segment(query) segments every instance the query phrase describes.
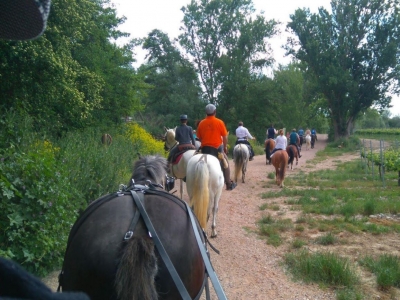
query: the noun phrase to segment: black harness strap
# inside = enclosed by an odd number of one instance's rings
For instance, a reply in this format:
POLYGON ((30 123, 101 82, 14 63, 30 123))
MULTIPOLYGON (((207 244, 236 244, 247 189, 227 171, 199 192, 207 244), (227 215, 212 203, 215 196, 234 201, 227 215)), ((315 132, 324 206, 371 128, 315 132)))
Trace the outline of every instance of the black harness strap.
POLYGON ((193 226, 192 226, 194 231, 197 242, 206 267, 207 272, 210 278, 213 285, 215 291, 218 297, 218 299, 227 299, 227 298, 216 275, 209 258, 207 253, 205 249, 205 247, 199 247, 202 243, 199 233, 195 228, 195 222, 192 210, 190 208, 186 202, 185 202, 189 216, 193 226))
MULTIPOLYGON (((162 244, 145 209, 138 195, 135 191, 131 190, 131 193, 137 207, 150 233, 158 251, 170 273, 173 280, 183 300, 187 300, 191 299, 191 298, 179 276, 165 249, 162 244)), ((143 198, 143 193, 139 193, 140 197, 143 198)))

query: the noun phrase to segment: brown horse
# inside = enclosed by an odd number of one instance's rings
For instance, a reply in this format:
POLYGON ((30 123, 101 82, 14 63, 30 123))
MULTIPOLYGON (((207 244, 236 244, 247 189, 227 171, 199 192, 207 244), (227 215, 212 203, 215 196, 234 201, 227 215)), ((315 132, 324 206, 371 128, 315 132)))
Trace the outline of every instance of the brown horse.
POLYGON ((294 145, 288 145, 286 149, 287 152, 289 157, 288 166, 288 168, 290 164, 291 168, 292 170, 293 168, 294 157, 295 159, 296 157, 296 165, 298 165, 298 161, 299 155, 297 147, 294 145))
POLYGON ((101 140, 101 141, 103 145, 107 145, 107 146, 111 145, 112 141, 112 138, 110 134, 106 133, 102 135, 101 140))
POLYGON ((283 187, 284 187, 284 180, 286 169, 288 165, 288 155, 286 151, 284 150, 277 150, 273 155, 271 159, 272 163, 275 168, 276 172, 276 182, 278 186, 283 187))
POLYGON ((273 150, 275 147, 275 140, 270 138, 266 140, 264 146, 266 154, 266 164, 269 165, 271 164, 271 159, 270 155, 273 150))

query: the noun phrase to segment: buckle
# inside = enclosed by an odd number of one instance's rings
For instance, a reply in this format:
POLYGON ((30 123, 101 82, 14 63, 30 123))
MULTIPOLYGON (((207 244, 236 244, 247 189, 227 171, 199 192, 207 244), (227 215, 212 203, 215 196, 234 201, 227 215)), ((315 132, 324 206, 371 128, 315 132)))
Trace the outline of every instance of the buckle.
POLYGON ((124 237, 124 240, 126 240, 130 239, 133 235, 133 231, 130 231, 126 232, 126 233, 124 237))

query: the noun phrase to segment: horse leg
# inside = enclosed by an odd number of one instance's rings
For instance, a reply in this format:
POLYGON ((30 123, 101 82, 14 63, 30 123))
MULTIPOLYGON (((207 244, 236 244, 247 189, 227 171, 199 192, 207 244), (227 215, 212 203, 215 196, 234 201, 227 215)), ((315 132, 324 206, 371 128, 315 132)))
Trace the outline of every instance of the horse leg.
POLYGON ((215 195, 214 195, 212 191, 210 189, 210 199, 213 199, 212 215, 212 224, 211 229, 212 227, 211 237, 213 238, 217 237, 216 222, 217 214, 218 210, 219 200, 221 196, 222 192, 222 187, 220 190, 219 189, 215 195))

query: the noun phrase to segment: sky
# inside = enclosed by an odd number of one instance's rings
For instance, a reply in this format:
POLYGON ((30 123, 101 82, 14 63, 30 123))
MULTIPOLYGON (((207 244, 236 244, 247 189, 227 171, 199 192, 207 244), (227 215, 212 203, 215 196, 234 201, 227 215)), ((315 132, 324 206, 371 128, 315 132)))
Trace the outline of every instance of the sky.
MULTIPOLYGON (((183 15, 181 8, 189 4, 192 0, 110 0, 115 6, 118 16, 125 16, 127 19, 125 23, 121 25, 120 30, 131 34, 130 38, 140 38, 145 37, 154 29, 158 29, 168 34, 171 40, 178 37, 183 15)), ((281 0, 275 1, 257 0, 253 0, 254 7, 258 15, 262 10, 266 19, 274 19, 282 23, 281 30, 282 34, 270 40, 274 53, 274 57, 277 64, 286 64, 290 62, 290 58, 284 57, 284 50, 280 47, 286 43, 287 34, 285 32, 285 25, 290 19, 290 15, 294 13, 297 8, 309 8, 312 12, 316 13, 321 6, 330 11, 330 0, 281 0)), ((400 115, 400 97, 393 96, 391 105, 394 105, 390 110, 392 116, 400 115)), ((143 62, 145 53, 138 51, 136 57, 139 66, 143 62)))

